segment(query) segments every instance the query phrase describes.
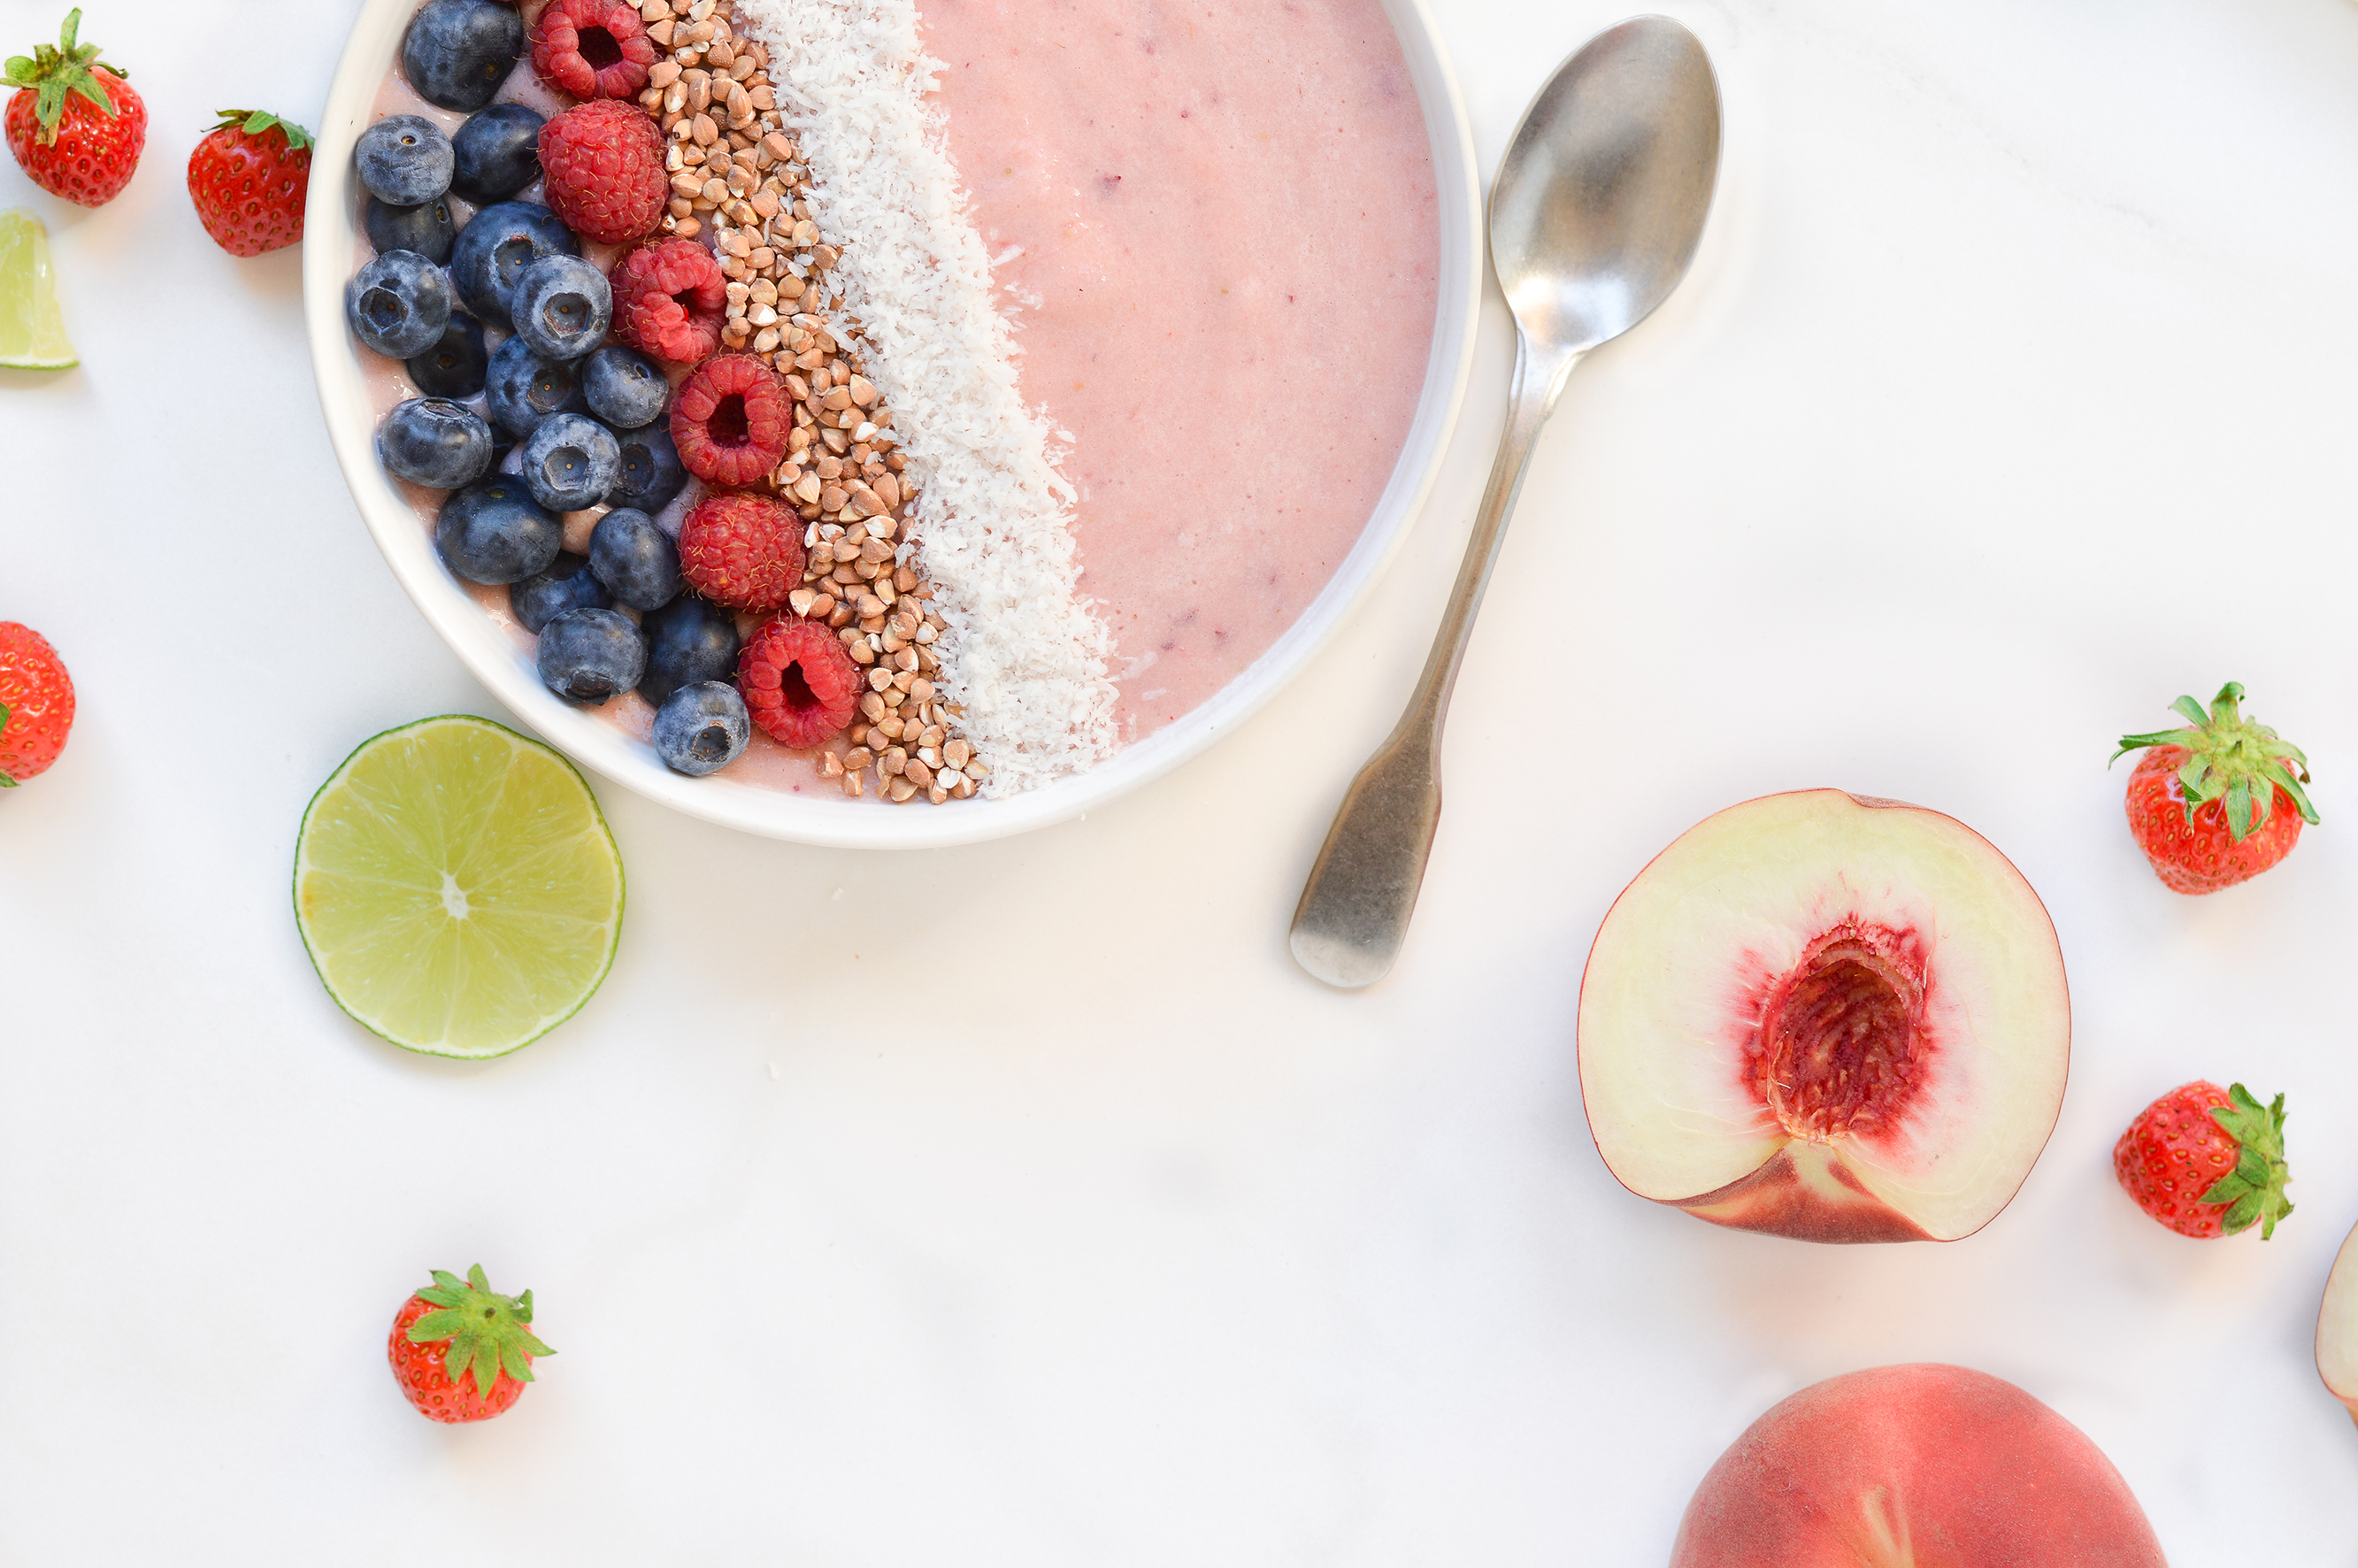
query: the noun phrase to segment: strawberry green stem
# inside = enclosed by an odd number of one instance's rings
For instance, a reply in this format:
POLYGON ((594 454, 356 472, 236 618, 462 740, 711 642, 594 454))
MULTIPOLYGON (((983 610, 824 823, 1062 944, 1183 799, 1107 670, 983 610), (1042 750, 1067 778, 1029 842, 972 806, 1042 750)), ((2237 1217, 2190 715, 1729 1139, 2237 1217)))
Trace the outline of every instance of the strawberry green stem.
POLYGON ((304 127, 293 121, 261 111, 235 110, 216 111, 219 122, 210 129, 236 128, 248 136, 259 135, 274 128, 281 133, 290 151, 298 151, 312 145, 315 139, 304 127))
POLYGON ((118 113, 99 70, 127 80, 127 70, 99 59, 100 46, 77 43, 81 11, 78 8, 70 12, 61 28, 59 46, 37 45, 33 57, 8 58, 0 78, 8 86, 35 91, 35 114, 40 128, 37 138, 44 146, 55 144, 68 93, 79 93, 112 118, 118 113))
POLYGON ((2198 807, 2212 800, 2223 800, 2232 841, 2240 843, 2270 817, 2276 791, 2281 789, 2297 807, 2303 821, 2313 826, 2320 818, 2301 786, 2309 779, 2305 755, 2269 728, 2241 718, 2238 708, 2244 688, 2232 680, 2223 687, 2207 712, 2191 696, 2182 696, 2171 706, 2192 721, 2188 729, 2124 737, 2112 761, 2135 749, 2166 746, 2184 747, 2190 756, 2178 772, 2189 826, 2198 807))
POLYGON ((2264 1239, 2271 1238, 2276 1223, 2294 1211, 2284 1192, 2289 1178, 2284 1153, 2285 1096, 2278 1094, 2270 1107, 2263 1108, 2241 1083, 2230 1085, 2231 1106, 2212 1107, 2210 1115, 2239 1144, 2238 1166, 2203 1193, 2201 1202, 2231 1206, 2221 1222, 2223 1234, 2238 1234, 2257 1220, 2262 1224, 2264 1239))
POLYGON ((416 1345, 449 1341, 443 1366, 454 1385, 471 1370, 479 1395, 489 1399, 501 1370, 522 1383, 535 1380, 527 1357, 555 1354, 530 1332, 533 1310, 530 1290, 514 1298, 491 1292, 483 1269, 476 1264, 464 1281, 445 1271, 431 1271, 434 1284, 416 1293, 438 1310, 425 1314, 407 1329, 406 1337, 416 1345))
MULTIPOLYGON (((10 718, 12 710, 6 703, 0 703, 0 733, 4 733, 10 718)), ((18 782, 4 771, 0 771, 0 788, 9 788, 17 787, 18 782)))

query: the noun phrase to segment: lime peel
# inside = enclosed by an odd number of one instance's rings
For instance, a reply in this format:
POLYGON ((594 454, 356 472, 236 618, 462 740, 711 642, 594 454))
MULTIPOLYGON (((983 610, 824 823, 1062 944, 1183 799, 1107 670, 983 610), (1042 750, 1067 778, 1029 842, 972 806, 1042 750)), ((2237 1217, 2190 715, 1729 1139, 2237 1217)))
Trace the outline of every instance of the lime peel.
POLYGON ((474 1059, 502 1055, 537 1039, 580 1010, 611 968, 626 893, 621 858, 586 780, 561 754, 502 725, 469 715, 448 715, 394 729, 365 741, 324 783, 306 810, 298 836, 293 892, 298 930, 329 995, 361 1025, 392 1043, 420 1053, 474 1059))

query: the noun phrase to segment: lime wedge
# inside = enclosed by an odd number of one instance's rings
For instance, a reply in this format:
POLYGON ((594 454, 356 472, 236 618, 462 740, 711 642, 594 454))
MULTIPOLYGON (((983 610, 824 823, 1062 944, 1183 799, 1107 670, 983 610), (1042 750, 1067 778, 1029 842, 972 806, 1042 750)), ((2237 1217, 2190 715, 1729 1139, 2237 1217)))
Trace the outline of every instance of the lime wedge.
POLYGON ((360 746, 321 786, 303 816, 297 849, 293 898, 300 934, 330 996, 365 1028, 406 1049, 464 1059, 496 1056, 525 1045, 573 1015, 596 990, 612 964, 624 903, 624 877, 617 849, 588 785, 570 763, 547 747, 483 719, 460 715, 429 719, 380 734, 360 746))
POLYGON ((66 335, 55 296, 46 229, 38 216, 27 209, 0 210, 0 367, 28 369, 64 369, 78 363, 74 349, 66 335))

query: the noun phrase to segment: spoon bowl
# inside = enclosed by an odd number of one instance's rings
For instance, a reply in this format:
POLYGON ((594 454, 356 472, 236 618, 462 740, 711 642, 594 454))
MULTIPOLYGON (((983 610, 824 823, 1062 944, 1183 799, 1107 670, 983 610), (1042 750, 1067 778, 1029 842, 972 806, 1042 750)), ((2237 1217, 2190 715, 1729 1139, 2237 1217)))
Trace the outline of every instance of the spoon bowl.
POLYGON ((1702 46, 1682 25, 1662 16, 1639 16, 1601 33, 1560 66, 1526 112, 1503 158, 1489 204, 1491 265, 1518 323, 1518 354, 1509 421, 1440 629, 1410 704, 1393 732, 1352 782, 1310 873, 1293 919, 1289 947, 1305 971, 1337 988, 1366 987, 1387 973, 1405 936, 1440 816, 1440 740, 1450 695, 1534 444, 1573 367, 1587 351, 1628 330, 1654 310, 1683 277, 1699 243, 1715 180, 1722 124, 1716 83, 1702 46))
POLYGON ((1666 17, 1642 16, 1621 24, 1593 39, 1562 66, 1527 109, 1499 168, 1489 202, 1490 262, 1521 332, 1535 346, 1578 353, 1620 335, 1651 314, 1684 277, 1699 243, 1715 182, 1721 132, 1719 95, 1707 56, 1692 32, 1666 17))

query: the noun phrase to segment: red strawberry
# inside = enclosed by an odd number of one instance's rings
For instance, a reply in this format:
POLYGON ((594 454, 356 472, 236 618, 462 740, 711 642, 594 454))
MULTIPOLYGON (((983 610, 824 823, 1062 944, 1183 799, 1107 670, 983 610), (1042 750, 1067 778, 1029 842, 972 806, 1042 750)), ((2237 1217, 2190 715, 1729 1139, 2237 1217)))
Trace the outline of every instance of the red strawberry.
POLYGON ((2259 1220, 2265 1239, 2272 1236, 2275 1224, 2294 1210, 2283 1195, 2288 1178, 2283 1145, 2284 1098, 2280 1093, 2270 1107, 2263 1108, 2240 1082, 2224 1090, 2205 1080, 2175 1088, 2145 1108, 2114 1148, 2115 1170, 2123 1187, 2148 1215, 2178 1233, 2201 1239, 2237 1234, 2259 1220))
POLYGON ((2308 780, 2305 755, 2267 728, 2240 718, 2237 707, 2244 689, 2233 681, 2223 686, 2207 714, 2190 695, 2172 705, 2193 722, 2186 730, 2124 737, 2113 760, 2137 747, 2152 748, 2133 771, 2126 794, 2131 831, 2164 884, 2180 892, 2198 895, 2237 884, 2272 867, 2291 851, 2303 824, 2320 820, 2300 785, 2308 780))
POLYGON ((733 486, 752 485, 773 470, 786 455, 795 406, 784 381, 758 358, 749 354, 721 354, 704 362, 681 384, 673 401, 669 429, 683 465, 693 474, 712 483, 733 486))
POLYGON ((805 524, 792 508, 775 500, 760 495, 716 493, 705 496, 684 519, 677 544, 682 575, 702 595, 726 607, 759 613, 780 609, 802 579, 807 555, 804 544, 805 524))
POLYGON ((633 98, 645 86, 657 52, 636 5, 618 0, 554 0, 540 14, 534 26, 530 47, 535 70, 544 83, 580 100, 633 98))
POLYGON ((388 1342, 388 1356, 398 1384, 412 1404, 434 1421, 454 1423, 484 1420, 508 1410, 534 1379, 530 1363, 536 1357, 555 1354, 529 1330, 533 1316, 532 1292, 513 1298, 491 1292, 481 1266, 476 1265, 463 1281, 444 1271, 431 1271, 434 1284, 413 1294, 397 1314, 388 1342))
POLYGON ((711 251, 691 240, 671 239, 649 243, 622 255, 611 275, 615 333, 626 343, 654 357, 676 364, 698 364, 718 351, 725 320, 727 280, 711 251))
POLYGON ((64 745, 75 716, 75 696, 72 683, 52 646, 38 633, 16 622, 0 622, 0 788, 11 787, 45 771, 53 764, 64 745))
POLYGON ((652 232, 661 221, 669 197, 663 137, 653 118, 635 104, 601 100, 579 105, 551 118, 539 132, 539 150, 544 175, 544 200, 558 219, 581 237, 602 244, 623 244, 652 232))
POLYGON ((112 200, 131 178, 144 146, 147 112, 121 68, 98 60, 99 46, 78 44, 79 7, 65 18, 59 46, 38 45, 33 58, 13 57, 5 62, 5 83, 21 89, 11 97, 5 114, 5 135, 13 156, 35 182, 53 194, 92 208, 112 200))
POLYGON ((798 749, 817 746, 849 723, 866 682, 838 637, 820 622, 781 615, 758 628, 741 653, 738 684, 752 720, 783 745, 798 749))
POLYGON ((313 139, 301 125, 260 111, 221 111, 221 123, 199 142, 189 161, 188 184, 196 211, 208 233, 231 254, 250 258, 301 241, 313 139))

